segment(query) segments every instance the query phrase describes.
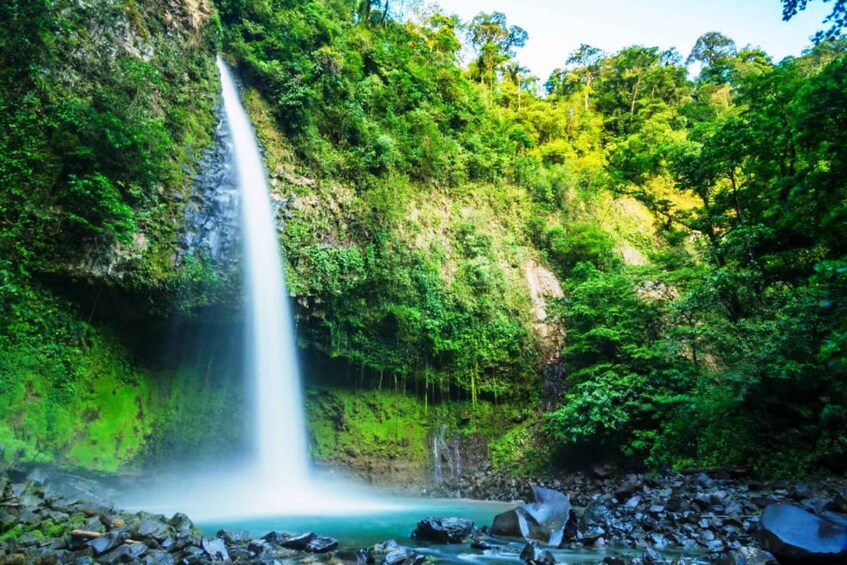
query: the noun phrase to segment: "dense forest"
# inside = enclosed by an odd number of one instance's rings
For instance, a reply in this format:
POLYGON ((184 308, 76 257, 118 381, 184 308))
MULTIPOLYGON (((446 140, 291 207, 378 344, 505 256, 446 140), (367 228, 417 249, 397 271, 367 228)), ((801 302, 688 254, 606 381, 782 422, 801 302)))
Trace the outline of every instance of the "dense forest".
MULTIPOLYGON (((757 47, 741 46, 717 31, 703 34, 688 54, 639 44, 611 54, 591 44, 561 55, 562 66, 548 77, 536 78, 516 60, 516 49, 532 39, 500 13, 481 13, 468 23, 424 5, 402 13, 391 1, 321 0, 116 1, 13 0, 0 7, 0 389, 0 437, 8 457, 53 458, 80 465, 114 469, 142 458, 180 416, 178 396, 195 382, 170 383, 167 396, 136 344, 133 324, 154 326, 170 316, 201 317, 204 310, 232 303, 237 276, 202 256, 177 254, 183 214, 200 154, 212 144, 218 99, 213 57, 218 50, 237 67, 277 195, 294 203, 286 209, 283 235, 290 291, 298 305, 298 337, 303 348, 335 367, 329 387, 352 387, 387 396, 379 410, 456 405, 466 433, 488 433, 490 457, 521 472, 574 462, 609 461, 653 468, 735 466, 774 476, 845 467, 847 440, 847 41, 838 34, 841 17, 803 55, 776 61, 757 47), (509 427, 490 423, 499 409, 509 427), (107 457, 102 446, 116 442, 118 447, 107 457)), ((223 414, 225 400, 203 407, 223 414)))

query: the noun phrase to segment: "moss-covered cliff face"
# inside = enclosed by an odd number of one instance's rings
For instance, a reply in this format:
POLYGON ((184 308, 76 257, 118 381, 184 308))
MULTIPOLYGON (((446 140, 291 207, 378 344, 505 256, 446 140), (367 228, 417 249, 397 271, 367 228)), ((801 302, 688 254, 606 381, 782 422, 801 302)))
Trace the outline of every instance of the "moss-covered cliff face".
MULTIPOLYGON (((495 463, 515 471, 525 469, 527 461, 522 461, 523 450, 510 448, 498 456, 503 431, 512 428, 529 417, 529 413, 513 405, 473 404, 470 400, 441 402, 432 405, 412 392, 397 391, 388 383, 384 389, 352 389, 339 386, 310 388, 307 397, 309 432, 314 456, 317 462, 351 470, 359 476, 380 484, 417 485, 458 477, 461 473, 478 468, 494 459, 495 463)), ((549 461, 542 455, 534 462, 543 467, 549 461)))
MULTIPOLYGON (((210 274, 199 259, 177 264, 175 257, 196 158, 211 142, 216 118, 213 111, 218 95, 214 56, 218 23, 207 0, 99 0, 80 2, 60 0, 6 1, 0 9, 0 268, 0 436, 6 459, 49 459, 89 468, 115 470, 138 461, 160 429, 175 418, 176 406, 198 376, 189 373, 178 378, 147 361, 138 349, 139 335, 163 323, 162 315, 193 301, 196 294, 175 290, 207 283, 210 274)), ((196 416, 215 410, 205 401, 196 416)))

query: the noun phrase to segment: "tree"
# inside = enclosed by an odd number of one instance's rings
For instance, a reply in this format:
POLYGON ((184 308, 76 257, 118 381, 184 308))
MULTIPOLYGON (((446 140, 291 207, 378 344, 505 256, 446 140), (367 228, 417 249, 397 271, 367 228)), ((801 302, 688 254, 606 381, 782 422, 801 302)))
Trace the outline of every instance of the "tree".
POLYGON ((508 26, 506 16, 498 11, 490 14, 481 13, 474 17, 469 27, 468 33, 470 41, 477 51, 478 55, 471 73, 474 78, 482 83, 488 83, 492 90, 497 73, 503 64, 515 55, 515 49, 524 46, 528 37, 527 32, 518 26, 508 26))
POLYGON ((530 74, 530 69, 522 65, 519 62, 515 61, 506 64, 504 71, 510 82, 515 86, 517 101, 517 110, 521 110, 521 94, 528 84, 531 84, 533 78, 530 74))
POLYGON ((720 83, 727 83, 732 61, 737 52, 735 42, 731 39, 718 32, 709 32, 699 37, 687 59, 685 64, 699 63, 703 66, 699 78, 705 82, 720 83))
POLYGON ((390 0, 363 0, 359 0, 356 9, 357 16, 359 21, 367 25, 374 23, 382 24, 386 22, 390 12, 390 0))
POLYGON ((554 70, 546 86, 549 94, 556 92, 562 94, 577 88, 581 88, 583 92, 583 104, 586 112, 589 108, 589 97, 592 90, 592 84, 599 75, 604 54, 600 49, 586 44, 582 45, 567 58, 565 70, 558 69, 554 70))
POLYGON ((674 51, 661 51, 655 47, 632 46, 624 49, 614 55, 603 60, 602 71, 596 87, 595 109, 604 115, 607 129, 615 135, 635 132, 651 117, 683 101, 688 94, 687 71, 681 64, 680 56, 674 51))
MULTIPOLYGON (((843 28, 847 27, 847 0, 835 0, 832 11, 829 16, 824 19, 823 23, 831 23, 829 29, 817 33, 814 40, 818 42, 824 39, 831 39, 840 36, 843 28)), ((783 20, 788 21, 798 13, 806 8, 809 0, 782 0, 783 8, 783 20)))

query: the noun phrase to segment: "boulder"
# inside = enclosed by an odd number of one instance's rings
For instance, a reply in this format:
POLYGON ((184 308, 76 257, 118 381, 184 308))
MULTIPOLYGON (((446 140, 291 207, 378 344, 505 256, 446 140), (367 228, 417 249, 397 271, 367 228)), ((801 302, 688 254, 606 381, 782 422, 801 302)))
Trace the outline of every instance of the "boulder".
POLYGON ((659 565, 666 562, 660 554, 653 548, 648 547, 644 549, 642 556, 642 562, 646 565, 659 565))
POLYGON ((474 524, 471 520, 453 517, 445 518, 440 518, 428 517, 418 523, 417 527, 412 533, 412 537, 424 541, 428 541, 438 543, 461 543, 471 536, 474 524))
POLYGON ((399 550, 392 551, 385 555, 383 562, 386 565, 400 565, 405 563, 407 558, 407 551, 404 549, 397 549, 399 550))
POLYGON ((182 533, 189 533, 194 527, 192 521, 183 513, 177 513, 170 519, 170 525, 175 528, 177 532, 182 533))
MULTIPOLYGON (((263 536, 261 539, 271 544, 277 545, 281 545, 285 541, 292 537, 280 532, 272 531, 263 536)), ((226 534, 229 533, 224 530, 218 531, 218 537, 221 537, 226 540, 227 538, 226 534), (224 535, 220 535, 223 531, 224 535)), ((308 542, 306 541, 304 544, 308 542)), ((249 532, 248 535, 249 538, 249 532)))
POLYGON ((579 520, 579 526, 583 531, 592 527, 607 527, 615 522, 615 518, 613 513, 609 507, 601 502, 597 501, 592 501, 585 509, 579 520))
POLYGON ((179 562, 187 564, 204 563, 206 553, 201 547, 192 545, 183 549, 181 554, 182 560, 179 562))
POLYGON ((533 485, 534 502, 523 505, 495 516, 491 531, 492 535, 513 538, 523 539, 528 541, 535 540, 552 545, 557 545, 561 542, 565 528, 572 515, 570 501, 566 495, 557 491, 533 485))
POLYGON ((542 550, 538 547, 536 542, 532 542, 525 545, 520 555, 520 559, 526 563, 542 565, 554 565, 556 562, 555 558, 550 551, 542 550))
POLYGON ((212 561, 229 561, 230 559, 223 539, 217 538, 211 539, 203 538, 202 543, 202 547, 207 554, 208 554, 212 561))
POLYGON ((142 538, 150 538, 158 541, 162 541, 170 536, 170 529, 163 517, 157 519, 156 517, 150 517, 142 520, 139 524, 135 534, 142 538))
MULTIPOLYGON (((223 539, 228 544, 247 544, 251 539, 250 533, 245 530, 229 530, 221 529, 216 533, 216 537, 223 539)), ((271 540, 267 540, 267 535, 265 536, 266 542, 271 540)))
POLYGON ((139 543, 133 544, 124 544, 120 545, 98 558, 98 562, 107 565, 111 565, 121 563, 134 563, 139 561, 148 551, 147 546, 139 543))
POLYGON ((840 526, 847 528, 847 515, 846 515, 831 511, 825 511, 818 514, 822 519, 840 526))
MULTIPOLYGON (((314 532, 310 532, 278 540, 278 541, 270 543, 276 543, 284 548, 300 551, 305 551, 310 543, 316 536, 314 532)), ((266 535, 265 540, 271 542, 266 535)))
POLYGON ((273 551, 272 545, 263 539, 257 539, 249 541, 247 549, 252 559, 263 560, 268 555, 270 555, 273 551))
POLYGON ((801 564, 816 565, 842 564, 847 562, 847 530, 844 526, 815 515, 795 505, 782 503, 767 505, 760 521, 759 539, 762 548, 774 555, 781 565, 801 564))
POLYGON ((111 550, 118 546, 128 539, 129 535, 125 530, 119 529, 115 529, 101 536, 92 539, 85 544, 92 549, 98 556, 111 550))
POLYGON ((304 550, 311 553, 326 553, 335 550, 338 546, 338 542, 336 539, 326 536, 316 535, 308 542, 304 550))
POLYGON ((175 563, 174 557, 162 550, 150 550, 143 558, 140 562, 145 565, 174 565, 175 563))
POLYGON ((385 565, 421 565, 426 559, 427 556, 403 549, 399 549, 386 554, 382 562, 385 565))
POLYGON ((632 495, 641 490, 643 486, 641 481, 634 476, 630 476, 627 481, 622 484, 615 490, 614 495, 615 499, 619 502, 622 503, 629 499, 632 495))

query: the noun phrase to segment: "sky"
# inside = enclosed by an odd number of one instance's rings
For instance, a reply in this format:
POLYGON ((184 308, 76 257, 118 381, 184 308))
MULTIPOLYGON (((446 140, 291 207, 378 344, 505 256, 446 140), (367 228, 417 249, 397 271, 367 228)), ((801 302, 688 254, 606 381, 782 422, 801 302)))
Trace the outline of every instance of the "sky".
POLYGON ((750 45, 761 47, 777 61, 789 55, 798 55, 811 44, 809 37, 826 26, 822 22, 831 10, 832 4, 813 0, 805 10, 787 22, 781 20, 782 3, 778 0, 437 0, 443 12, 460 16, 466 22, 480 12, 504 12, 509 24, 522 26, 530 34, 526 46, 518 51, 517 59, 544 82, 554 68, 563 66, 568 54, 577 49, 581 43, 587 43, 611 53, 631 45, 659 46, 662 50, 675 47, 684 58, 688 56, 698 37, 708 31, 718 31, 733 39, 739 47, 750 45))

